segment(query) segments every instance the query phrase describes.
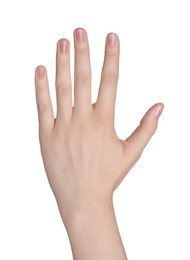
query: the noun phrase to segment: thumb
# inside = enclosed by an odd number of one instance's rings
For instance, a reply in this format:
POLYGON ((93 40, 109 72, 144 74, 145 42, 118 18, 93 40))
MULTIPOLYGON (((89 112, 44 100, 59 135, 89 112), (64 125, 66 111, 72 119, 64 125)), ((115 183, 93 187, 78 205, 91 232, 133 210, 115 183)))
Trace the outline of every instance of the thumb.
POLYGON ((135 130, 125 141, 127 148, 129 154, 130 152, 131 158, 133 161, 137 161, 140 157, 144 149, 156 130, 158 125, 158 120, 164 108, 164 104, 160 103, 156 103, 158 104, 153 105, 146 113, 141 120, 139 125, 135 130))

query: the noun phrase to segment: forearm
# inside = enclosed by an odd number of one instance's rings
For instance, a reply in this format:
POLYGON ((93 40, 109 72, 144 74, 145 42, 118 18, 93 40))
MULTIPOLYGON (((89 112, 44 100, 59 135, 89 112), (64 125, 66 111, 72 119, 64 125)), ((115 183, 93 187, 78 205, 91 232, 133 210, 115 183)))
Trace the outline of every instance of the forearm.
POLYGON ((110 202, 105 204, 101 203, 101 204, 88 205, 85 209, 83 207, 82 212, 75 212, 72 217, 71 217, 65 221, 65 218, 64 220, 70 241, 71 246, 74 260, 127 260, 127 258, 121 239, 117 225, 114 211, 112 202, 110 202))

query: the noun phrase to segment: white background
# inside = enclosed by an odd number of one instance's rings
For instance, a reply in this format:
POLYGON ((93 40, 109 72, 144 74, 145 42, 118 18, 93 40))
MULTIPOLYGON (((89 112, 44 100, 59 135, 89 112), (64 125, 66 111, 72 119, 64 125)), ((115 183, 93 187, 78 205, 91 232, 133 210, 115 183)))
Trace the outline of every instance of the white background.
POLYGON ((140 160, 130 172, 116 192, 114 197, 116 214, 120 231, 129 260, 190 260, 190 168, 189 149, 190 145, 189 102, 190 72, 190 0, 143 0, 123 1, 119 0, 91 1, 58 0, 50 1, 35 0, 1 1, 0 6, 0 192, 0 259, 5 260, 72 259, 69 241, 58 211, 55 200, 48 184, 40 155, 38 139, 38 126, 34 87, 34 70, 37 65, 42 64, 47 68, 53 101, 55 106, 54 82, 55 78, 55 53, 57 41, 62 37, 70 39, 73 58, 73 30, 77 27, 83 27, 87 30, 90 44, 93 75, 93 100, 95 101, 97 93, 101 68, 103 59, 105 38, 110 31, 119 34, 121 45, 120 72, 116 109, 116 130, 120 138, 125 138, 133 131, 148 108, 155 103, 162 102, 166 105, 160 120, 158 130, 144 152, 140 160))

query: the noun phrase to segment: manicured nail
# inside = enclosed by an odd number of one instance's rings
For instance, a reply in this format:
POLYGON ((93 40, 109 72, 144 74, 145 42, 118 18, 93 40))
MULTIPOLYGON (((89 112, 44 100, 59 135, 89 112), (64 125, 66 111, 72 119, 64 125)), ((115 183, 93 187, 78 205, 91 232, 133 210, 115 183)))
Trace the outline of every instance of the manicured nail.
POLYGON ((164 107, 165 106, 158 106, 154 112, 154 116, 158 119, 163 111, 164 107))
POLYGON ((37 69, 37 74, 40 79, 44 78, 45 74, 45 70, 43 66, 38 66, 37 69))
POLYGON ((66 39, 61 39, 59 42, 59 49, 61 54, 67 54, 68 53, 68 49, 69 49, 68 43, 66 39))
POLYGON ((114 33, 110 33, 108 36, 108 44, 111 48, 112 47, 116 46, 118 40, 116 35, 114 33))
POLYGON ((80 28, 76 30, 76 38, 79 43, 81 43, 85 41, 85 31, 82 29, 80 28))

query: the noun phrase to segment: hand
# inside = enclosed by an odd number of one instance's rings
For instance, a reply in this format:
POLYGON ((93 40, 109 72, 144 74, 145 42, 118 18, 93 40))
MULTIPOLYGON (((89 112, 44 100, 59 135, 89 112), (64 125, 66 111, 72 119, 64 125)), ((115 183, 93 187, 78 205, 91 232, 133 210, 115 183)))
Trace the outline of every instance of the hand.
POLYGON ((158 119, 163 109, 163 104, 159 103, 151 107, 144 116, 140 124, 137 128, 125 141, 118 138, 114 128, 114 117, 116 92, 119 70, 119 39, 117 35, 113 33, 109 34, 106 40, 105 57, 102 71, 98 97, 95 104, 91 104, 91 73, 89 47, 86 30, 79 28, 74 31, 75 60, 74 75, 74 107, 72 104, 72 85, 70 71, 70 45, 68 39, 60 39, 57 44, 56 65, 56 82, 57 114, 54 120, 54 116, 49 91, 47 75, 46 70, 44 66, 37 66, 35 74, 36 95, 39 119, 39 136, 42 155, 46 173, 60 210, 63 221, 67 227, 73 216, 79 213, 89 210, 97 205, 105 204, 112 200, 112 194, 132 167, 139 159, 143 150, 157 128, 158 119))

